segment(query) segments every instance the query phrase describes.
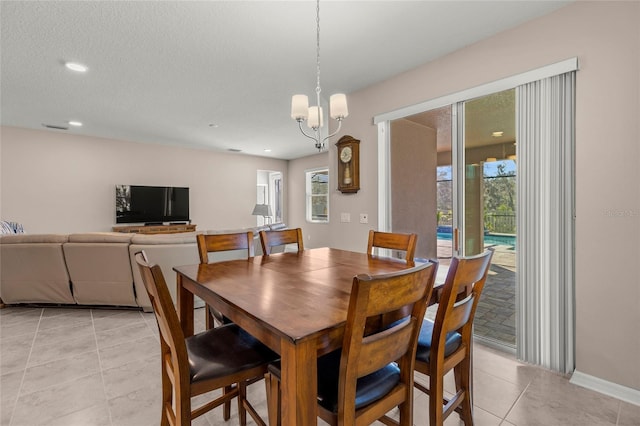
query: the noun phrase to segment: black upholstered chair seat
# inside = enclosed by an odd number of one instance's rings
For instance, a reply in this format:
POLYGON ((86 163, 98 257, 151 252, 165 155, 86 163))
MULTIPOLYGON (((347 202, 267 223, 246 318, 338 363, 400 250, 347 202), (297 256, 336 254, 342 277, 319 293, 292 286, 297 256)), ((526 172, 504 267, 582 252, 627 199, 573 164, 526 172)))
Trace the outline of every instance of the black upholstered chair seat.
POLYGON ((235 324, 227 324, 190 337, 185 340, 190 363, 190 376, 193 383, 205 380, 231 375, 235 373, 264 364, 266 360, 278 360, 278 355, 235 324), (211 362, 211 358, 221 361, 216 363, 211 362))
MULTIPOLYGON (((429 363, 433 330, 434 326, 434 322, 425 318, 422 325, 419 336, 416 355, 416 359, 425 363, 429 363)), ((446 337, 445 346, 445 357, 449 356, 459 348, 462 340, 461 335, 457 332, 449 332, 446 337)))
MULTIPOLYGON (((359 409, 374 402, 383 397, 400 382, 400 370, 394 362, 379 370, 357 380, 357 384, 355 408, 359 409)), ((318 403, 325 408, 337 414, 338 409, 338 391, 339 369, 341 354, 341 350, 337 350, 318 359, 318 403)))

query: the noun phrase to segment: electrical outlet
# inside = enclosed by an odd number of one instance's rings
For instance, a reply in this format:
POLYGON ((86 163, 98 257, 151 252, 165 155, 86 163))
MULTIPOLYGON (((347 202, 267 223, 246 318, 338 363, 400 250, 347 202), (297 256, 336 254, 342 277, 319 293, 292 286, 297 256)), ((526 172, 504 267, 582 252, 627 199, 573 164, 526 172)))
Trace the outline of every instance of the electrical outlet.
POLYGON ((340 218, 341 216, 341 222, 346 223, 351 222, 350 213, 346 213, 342 212, 340 218))
POLYGON ((367 224, 368 222, 368 214, 364 213, 361 213, 360 216, 360 223, 363 224, 367 224))

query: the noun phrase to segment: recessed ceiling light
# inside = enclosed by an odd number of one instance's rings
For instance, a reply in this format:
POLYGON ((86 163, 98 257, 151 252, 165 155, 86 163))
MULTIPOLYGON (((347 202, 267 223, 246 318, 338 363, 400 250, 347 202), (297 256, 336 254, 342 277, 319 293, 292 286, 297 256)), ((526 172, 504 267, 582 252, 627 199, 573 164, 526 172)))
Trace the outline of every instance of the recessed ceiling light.
POLYGON ((65 62, 65 67, 71 70, 78 72, 86 72, 88 69, 88 67, 82 64, 78 63, 70 62, 65 62))
POLYGON ((69 121, 68 124, 72 126, 79 127, 80 127, 84 124, 82 122, 76 121, 69 121))
POLYGON ((266 153, 273 151, 270 149, 264 149, 264 152, 268 152, 266 153))
POLYGON ((495 137, 499 137, 503 136, 504 131, 496 131, 492 133, 492 136, 495 137))

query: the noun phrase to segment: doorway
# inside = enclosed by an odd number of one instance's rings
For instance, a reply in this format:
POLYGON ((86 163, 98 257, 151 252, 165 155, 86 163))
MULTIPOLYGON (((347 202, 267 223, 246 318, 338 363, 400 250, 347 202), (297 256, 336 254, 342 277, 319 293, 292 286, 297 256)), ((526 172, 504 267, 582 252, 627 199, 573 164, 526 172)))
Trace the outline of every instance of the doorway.
POLYGON ((457 182, 459 211, 458 218, 461 240, 461 253, 467 256, 476 255, 489 248, 494 250, 492 263, 482 296, 479 302, 474 323, 474 335, 488 344, 515 351, 516 345, 516 197, 516 119, 515 88, 466 101, 457 107, 463 118, 457 121, 463 124, 458 131, 458 164, 464 164, 464 168, 458 168, 458 173, 463 174, 457 182))
MULTIPOLYGON (((392 171, 390 167, 391 122, 444 107, 451 108, 451 135, 456 138, 452 144, 452 162, 454 191, 459 191, 457 182, 465 182, 464 114, 465 102, 515 88, 517 105, 517 156, 514 160, 518 167, 517 174, 518 207, 517 222, 518 232, 516 260, 518 267, 516 272, 517 300, 516 354, 519 359, 564 373, 573 371, 575 364, 575 280, 574 276, 575 168, 575 88, 578 60, 574 57, 505 78, 375 116, 374 122, 378 127, 378 229, 391 231, 392 171)), ((461 255, 464 251, 465 239, 455 239, 455 230, 464 225, 463 207, 457 195, 453 200, 453 221, 454 255, 461 255)), ((442 283, 441 266, 436 279, 442 283)), ((501 345, 501 349, 509 350, 508 345, 501 345)))
MULTIPOLYGON (((391 121, 390 177, 392 192, 407 172, 407 159, 400 161, 403 167, 395 167, 397 153, 409 147, 412 159, 421 154, 418 160, 430 175, 429 179, 422 177, 420 191, 411 191, 412 199, 419 195, 423 197, 422 207, 417 210, 423 213, 422 222, 431 224, 429 219, 433 214, 435 234, 416 228, 419 235, 418 241, 434 247, 440 265, 438 276, 443 280, 452 255, 471 256, 491 247, 494 251, 493 262, 476 315, 474 335, 489 344, 511 352, 515 350, 516 336, 515 320, 516 256, 516 175, 515 90, 511 89, 471 100, 450 105, 391 121), (431 131, 406 131, 413 126, 425 127, 431 131), (424 188, 434 186, 434 197, 429 199, 429 192, 424 193, 424 188), (412 137, 420 137, 422 147, 418 149, 412 137), (429 134, 435 135, 435 142, 430 141, 429 134), (435 206, 435 211, 429 211, 428 205, 435 206)), ((394 195, 390 214, 394 231, 398 222, 406 223, 407 212, 416 208, 398 203, 402 198, 394 195)))
POLYGON ((276 223, 283 222, 283 177, 282 172, 278 171, 258 170, 257 175, 256 200, 256 207, 261 206, 257 211, 254 207, 254 215, 256 216, 257 226, 261 226, 276 223))

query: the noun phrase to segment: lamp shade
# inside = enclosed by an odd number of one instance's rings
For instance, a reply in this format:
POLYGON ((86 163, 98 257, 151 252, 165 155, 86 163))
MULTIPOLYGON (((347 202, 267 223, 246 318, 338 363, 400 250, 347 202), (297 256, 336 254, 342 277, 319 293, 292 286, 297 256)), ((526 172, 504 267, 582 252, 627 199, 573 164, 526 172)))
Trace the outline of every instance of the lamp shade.
POLYGON ((348 109, 347 104, 346 95, 342 93, 338 93, 330 96, 330 114, 331 118, 336 119, 342 119, 348 116, 348 109))
POLYGON ((309 116, 307 122, 307 126, 314 129, 323 126, 323 113, 322 108, 317 106, 313 106, 308 108, 309 116), (319 118, 319 124, 317 123, 319 118))
POLYGON ((271 210, 269 205, 265 204, 255 204, 252 214, 252 215, 263 216, 271 216, 272 214, 271 210))
POLYGON ((301 95, 299 94, 292 97, 291 110, 291 117, 296 120, 306 120, 308 112, 308 97, 305 95, 301 95))

